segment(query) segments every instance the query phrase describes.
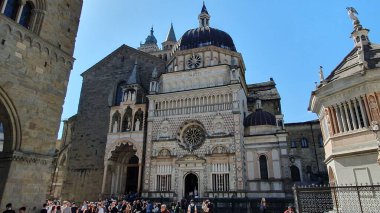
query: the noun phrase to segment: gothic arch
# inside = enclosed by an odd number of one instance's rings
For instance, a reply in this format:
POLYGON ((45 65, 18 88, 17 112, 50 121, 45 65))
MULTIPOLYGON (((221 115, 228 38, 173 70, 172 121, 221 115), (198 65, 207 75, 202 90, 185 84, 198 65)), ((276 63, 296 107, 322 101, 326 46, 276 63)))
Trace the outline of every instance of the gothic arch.
POLYGON ((117 141, 113 142, 113 143, 106 147, 105 156, 105 160, 104 158, 105 164, 112 156, 112 152, 116 151, 117 149, 123 145, 129 145, 133 147, 133 151, 137 152, 135 154, 141 161, 142 157, 142 147, 139 146, 133 139, 129 138, 128 140, 124 139, 121 139, 117 141))
POLYGON ((0 105, 3 105, 5 109, 5 112, 0 112, 1 113, 6 113, 9 117, 11 130, 10 129, 11 138, 9 139, 12 145, 8 147, 4 146, 4 151, 6 152, 8 151, 19 150, 21 145, 21 128, 18 114, 14 105, 11 100, 3 89, 0 86, 0 105))

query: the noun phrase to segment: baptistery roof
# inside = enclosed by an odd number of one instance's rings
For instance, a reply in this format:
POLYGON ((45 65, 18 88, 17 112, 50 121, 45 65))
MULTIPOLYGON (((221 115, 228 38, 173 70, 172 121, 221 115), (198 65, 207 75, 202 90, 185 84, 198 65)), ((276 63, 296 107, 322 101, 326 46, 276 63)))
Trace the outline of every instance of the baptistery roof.
POLYGON ((244 120, 244 126, 246 127, 250 126, 269 125, 276 125, 276 119, 274 115, 261 109, 257 109, 256 111, 247 116, 244 120))

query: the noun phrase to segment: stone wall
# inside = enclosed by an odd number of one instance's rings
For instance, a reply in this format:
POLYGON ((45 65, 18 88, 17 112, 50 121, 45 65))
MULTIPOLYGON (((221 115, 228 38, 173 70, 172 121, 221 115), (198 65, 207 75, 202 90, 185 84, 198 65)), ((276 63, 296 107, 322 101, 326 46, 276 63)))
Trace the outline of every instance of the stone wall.
POLYGON ((142 85, 147 92, 149 89, 149 83, 154 66, 161 73, 165 68, 165 62, 154 56, 147 54, 124 45, 122 46, 109 55, 82 74, 83 81, 80 100, 75 128, 73 134, 71 151, 69 153, 68 160, 69 171, 64 182, 64 186, 62 190, 62 198, 79 201, 84 199, 91 200, 97 199, 101 192, 104 165, 104 155, 107 139, 107 134, 109 129, 110 109, 114 102, 115 92, 118 83, 122 81, 127 81, 136 60, 138 64, 137 72, 140 77, 142 85))
POLYGON ((42 26, 37 34, 25 28, 2 14, 0 14, 0 101, 5 107, 0 113, 9 118, 10 125, 6 127, 11 137, 5 136, 4 146, 8 147, 0 154, 0 211, 4 210, 6 203, 13 202, 15 208, 26 206, 28 212, 38 211, 47 196, 51 183, 52 163, 55 152, 55 145, 65 96, 70 73, 74 60, 72 56, 77 32, 82 4, 82 0, 62 1, 49 1, 47 5, 45 1, 33 1, 34 5, 44 13, 44 17, 40 19, 42 26), (66 33, 70 27, 70 34, 66 33), (75 21, 70 18, 75 16, 75 21), (67 4, 72 5, 67 8, 67 4))
POLYGON ((299 167, 298 163, 298 159, 301 165, 300 171, 301 177, 302 182, 309 183, 321 181, 327 181, 327 170, 325 162, 324 164, 325 154, 323 146, 319 144, 322 136, 320 125, 318 120, 313 121, 302 122, 296 123, 289 123, 285 124, 285 129, 289 132, 288 141, 288 148, 289 158, 294 157, 295 161, 294 164, 299 167), (302 137, 306 139, 308 143, 308 147, 302 147, 301 144, 302 137), (292 141, 294 142, 296 146, 292 148, 292 141), (308 166, 312 169, 308 171, 308 166))

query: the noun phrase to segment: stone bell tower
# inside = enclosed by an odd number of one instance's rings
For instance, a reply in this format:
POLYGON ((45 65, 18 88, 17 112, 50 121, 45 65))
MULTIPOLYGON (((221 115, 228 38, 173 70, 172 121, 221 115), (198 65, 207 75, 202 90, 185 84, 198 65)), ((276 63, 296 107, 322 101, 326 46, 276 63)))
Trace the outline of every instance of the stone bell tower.
POLYGON ((6 203, 12 202, 15 207, 27 206, 27 212, 36 212, 48 196, 51 183, 52 163, 55 152, 55 142, 57 137, 67 85, 74 61, 73 55, 75 40, 77 34, 82 5, 82 0, 62 0, 58 1, 36 0, 20 1, 4 0, 0 2, 0 124, 4 128, 4 140, 0 153, 0 211, 4 211, 6 203))

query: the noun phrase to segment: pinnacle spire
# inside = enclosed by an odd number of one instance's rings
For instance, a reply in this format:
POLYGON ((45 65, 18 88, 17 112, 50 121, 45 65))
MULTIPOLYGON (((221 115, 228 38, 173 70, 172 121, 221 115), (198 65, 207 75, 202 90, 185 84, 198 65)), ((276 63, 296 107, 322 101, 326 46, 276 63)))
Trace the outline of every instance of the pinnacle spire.
POLYGON ((138 74, 137 73, 137 60, 136 58, 135 62, 132 72, 129 77, 127 83, 129 85, 135 84, 139 84, 140 83, 140 79, 138 74))
POLYGON ((203 1, 203 5, 202 8, 201 13, 204 13, 209 14, 205 5, 205 1, 203 1))
POLYGON ((199 27, 209 27, 210 16, 205 5, 205 3, 203 0, 203 4, 201 12, 198 17, 199 21, 199 27))
POLYGON ((165 41, 171 41, 175 42, 177 41, 176 38, 174 30, 173 23, 171 23, 171 25, 170 29, 168 33, 165 41))

